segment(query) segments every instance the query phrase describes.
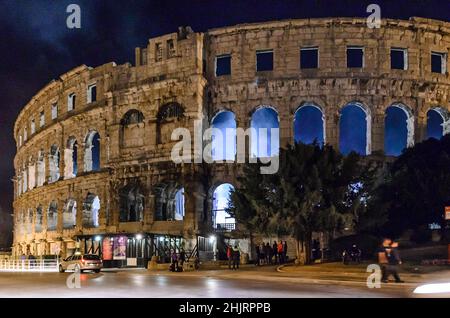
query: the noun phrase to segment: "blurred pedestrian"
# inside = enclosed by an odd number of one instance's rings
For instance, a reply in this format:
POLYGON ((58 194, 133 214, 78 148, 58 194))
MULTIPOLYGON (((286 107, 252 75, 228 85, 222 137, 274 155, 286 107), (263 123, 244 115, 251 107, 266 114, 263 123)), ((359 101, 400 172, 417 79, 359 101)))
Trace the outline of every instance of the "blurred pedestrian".
POLYGON ((265 247, 266 261, 267 264, 271 264, 272 260, 272 248, 270 246, 269 242, 267 242, 265 247))
POLYGON ((261 257, 260 247, 257 243, 255 247, 256 256, 256 260, 255 265, 258 266, 260 265, 260 255, 261 257))
POLYGON ((262 242, 259 248, 260 250, 260 263, 262 266, 265 262, 265 257, 266 259, 265 252, 265 246, 264 242, 262 242))
POLYGON ((235 244, 232 250, 233 264, 233 270, 237 270, 239 269, 240 257, 240 250, 238 246, 236 245, 235 244))
POLYGON ((384 238, 381 246, 378 250, 377 252, 378 258, 378 264, 380 265, 382 274, 381 281, 385 283, 387 283, 387 268, 388 264, 387 253, 387 249, 390 249, 390 244, 391 246, 392 240, 389 238, 384 238))
POLYGON ((283 256, 284 262, 287 262, 287 256, 288 246, 286 241, 284 241, 283 246, 283 256))
POLYGON ((228 266, 231 271, 232 259, 232 249, 230 245, 228 243, 227 248, 227 252, 228 266))
POLYGON ((284 263, 283 252, 283 244, 281 240, 280 240, 277 246, 277 252, 279 260, 279 264, 283 264, 284 263))
POLYGON ((274 264, 277 264, 278 247, 278 245, 276 241, 275 240, 272 246, 272 251, 274 260, 274 264))
POLYGON ((396 283, 403 283, 398 273, 398 265, 402 264, 398 250, 398 243, 396 242, 392 242, 389 249, 388 247, 386 250, 386 256, 388 263, 387 267, 385 280, 384 282, 388 281, 390 274, 394 277, 396 283))

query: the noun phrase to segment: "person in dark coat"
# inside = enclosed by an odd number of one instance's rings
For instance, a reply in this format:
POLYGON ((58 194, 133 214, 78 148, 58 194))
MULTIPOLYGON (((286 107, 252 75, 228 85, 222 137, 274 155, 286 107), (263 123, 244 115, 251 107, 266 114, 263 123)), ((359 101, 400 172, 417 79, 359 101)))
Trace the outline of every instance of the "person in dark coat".
POLYGON ((288 246, 286 241, 284 241, 283 246, 283 258, 284 262, 287 262, 287 256, 288 246))
POLYGON ((394 278, 396 283, 403 283, 398 273, 398 264, 399 266, 402 262, 398 251, 398 243, 396 242, 392 242, 390 246, 390 248, 386 249, 386 256, 388 263, 387 267, 387 271, 385 279, 383 282, 387 283, 389 277, 391 274, 394 278))
POLYGON ((272 248, 270 246, 269 242, 267 242, 265 248, 266 260, 267 264, 271 264, 272 262, 272 248))
POLYGON ((272 246, 272 251, 274 259, 274 264, 277 264, 278 247, 278 245, 276 241, 275 240, 272 246))
POLYGON ((260 255, 261 257, 260 247, 257 243, 255 247, 256 256, 256 260, 255 265, 258 266, 260 265, 260 255))
POLYGON ((262 242, 259 248, 260 250, 260 264, 262 265, 264 264, 266 260, 265 251, 265 246, 264 242, 262 242))
POLYGON ((233 270, 237 270, 239 269, 240 257, 240 250, 238 246, 236 245, 235 245, 232 250, 233 264, 233 270))
POLYGON ((378 258, 378 263, 381 269, 382 274, 381 281, 387 283, 388 271, 387 273, 388 267, 387 250, 389 249, 392 242, 393 241, 389 238, 384 238, 381 246, 378 250, 377 252, 378 258))

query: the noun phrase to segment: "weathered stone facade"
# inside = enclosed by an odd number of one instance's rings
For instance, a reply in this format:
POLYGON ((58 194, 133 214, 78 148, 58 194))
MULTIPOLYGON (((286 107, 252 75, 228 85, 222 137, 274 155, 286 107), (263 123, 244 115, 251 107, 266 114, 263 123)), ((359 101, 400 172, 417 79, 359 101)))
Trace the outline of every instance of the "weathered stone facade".
POLYGON ((16 122, 14 132, 18 148, 15 160, 14 253, 51 254, 57 245, 65 254, 80 238, 96 235, 141 233, 182 237, 192 246, 197 236, 206 236, 212 231, 211 198, 213 189, 224 181, 235 185, 239 164, 174 164, 169 157, 174 143, 169 136, 176 127, 185 127, 193 132, 195 119, 203 121, 203 129, 207 128, 215 115, 223 110, 233 111, 238 127, 249 128, 252 111, 263 105, 270 105, 278 112, 281 146, 294 142, 293 123, 296 110, 305 103, 315 104, 323 111, 326 141, 339 149, 339 125, 340 109, 352 101, 364 106, 368 121, 367 154, 383 153, 385 110, 391 104, 402 103, 410 114, 408 146, 425 138, 428 110, 438 107, 444 119, 444 134, 450 130, 448 113, 450 109, 449 74, 431 73, 431 51, 442 52, 447 60, 450 49, 450 23, 418 18, 407 20, 384 20, 380 29, 368 29, 365 19, 335 18, 284 21, 232 26, 195 34, 188 28, 180 28, 179 32, 150 39, 147 48, 136 48, 136 66, 107 64, 94 68, 80 66, 68 72, 42 89, 22 110, 16 122), (169 202, 170 193, 183 186, 185 195, 185 213, 182 220, 162 217, 158 205, 169 202), (299 51, 301 47, 318 47, 320 56, 318 69, 299 69, 299 51), (346 49, 348 45, 364 47, 364 68, 348 69, 346 63, 346 49), (391 70, 389 57, 391 47, 406 48, 408 53, 408 66, 406 70, 391 70), (256 50, 273 50, 273 71, 256 72, 256 50), (217 56, 231 54, 231 75, 217 77, 215 73, 217 56), (132 196, 140 208, 132 207, 133 216, 121 216, 121 191, 132 196), (68 202, 76 202, 77 211, 73 226, 64 226, 64 211, 68 209, 68 202), (98 222, 86 226, 85 215, 93 211, 93 197, 99 198, 98 222), (99 167, 94 168, 92 162, 94 133, 100 137, 99 167), (75 174, 73 161, 74 141, 76 141, 78 169, 75 174), (42 230, 36 231, 37 216, 42 218, 42 230), (71 93, 75 95, 73 111, 69 105, 71 93), (163 192, 167 197, 167 201, 157 199, 163 192), (92 84, 96 87, 95 99, 92 94, 92 84), (54 229, 48 230, 53 216, 54 229), (54 109, 57 104, 57 117, 54 109))

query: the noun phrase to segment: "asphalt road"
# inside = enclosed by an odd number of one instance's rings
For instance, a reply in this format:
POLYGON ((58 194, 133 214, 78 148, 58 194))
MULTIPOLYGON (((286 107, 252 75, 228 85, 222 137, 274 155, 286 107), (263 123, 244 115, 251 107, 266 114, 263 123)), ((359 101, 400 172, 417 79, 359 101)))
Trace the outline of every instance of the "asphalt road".
POLYGON ((135 270, 131 271, 106 271, 98 274, 92 273, 84 273, 80 275, 80 288, 68 288, 67 279, 72 287, 76 287, 76 282, 73 278, 72 273, 4 273, 0 273, 0 297, 31 297, 72 298, 113 297, 154 298, 158 297, 169 298, 174 297, 189 298, 206 297, 245 298, 254 298, 325 297, 406 297, 413 296, 409 290, 400 288, 393 288, 369 289, 363 286, 349 286, 338 284, 325 284, 289 282, 285 280, 281 281, 268 281, 253 279, 213 277, 207 273, 199 275, 186 275, 182 273, 148 272, 144 270, 135 270))

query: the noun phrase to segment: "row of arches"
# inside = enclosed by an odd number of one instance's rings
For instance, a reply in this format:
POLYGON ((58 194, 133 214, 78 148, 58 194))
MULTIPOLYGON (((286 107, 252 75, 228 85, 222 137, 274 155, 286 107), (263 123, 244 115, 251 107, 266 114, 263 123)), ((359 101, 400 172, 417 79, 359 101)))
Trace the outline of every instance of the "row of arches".
MULTIPOLYGON (((60 180, 62 174, 65 180, 76 177, 78 173, 79 157, 78 159, 79 145, 77 140, 74 136, 70 136, 67 141, 64 148, 64 171, 61 171, 61 150, 58 145, 54 144, 50 147, 46 158, 45 152, 42 148, 38 153, 36 160, 32 157, 30 157, 27 164, 22 165, 17 180, 18 184, 17 189, 18 195, 26 192, 36 187, 44 186, 45 182, 49 183, 53 183, 60 180), (46 167, 48 164, 48 173, 46 176, 46 167)), ((84 149, 83 172, 100 171, 100 134, 96 131, 90 131, 87 135, 84 141, 84 149)))
MULTIPOLYGON (((35 208, 30 208, 23 211, 18 215, 17 223, 22 226, 15 227, 18 229, 22 229, 25 233, 31 233, 33 229, 37 233, 44 231, 44 224, 47 231, 55 231, 58 229, 59 221, 58 215, 61 208, 62 208, 62 229, 71 229, 76 226, 77 214, 77 201, 70 197, 62 206, 58 206, 58 202, 54 200, 46 207, 40 204, 35 208)), ((88 193, 82 204, 82 225, 86 228, 95 228, 99 226, 99 212, 101 207, 100 198, 93 193, 88 193)))
MULTIPOLYGON (((369 108, 360 102, 352 102, 342 108, 339 115, 339 149, 344 155, 353 151, 362 155, 367 155, 371 153, 372 115, 369 108)), ((384 146, 385 154, 391 156, 398 156, 406 148, 414 145, 414 116, 411 109, 402 103, 396 103, 386 108, 384 126, 384 146)), ((251 132, 251 156, 256 157, 264 157, 277 155, 279 147, 279 117, 276 109, 270 106, 262 106, 253 112, 250 122, 251 132)), ((315 141, 322 145, 326 140, 326 122, 323 110, 320 106, 312 103, 305 103, 297 109, 294 115, 293 129, 294 141, 309 144, 315 141)), ((212 135, 212 156, 214 160, 234 160, 236 153, 236 121, 234 113, 227 110, 222 110, 211 119, 212 135)), ((448 111, 440 107, 429 109, 427 116, 427 138, 439 138, 450 132, 450 117, 448 111)))

